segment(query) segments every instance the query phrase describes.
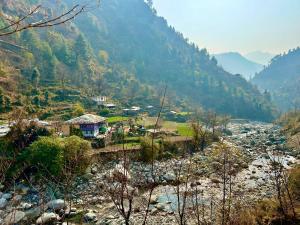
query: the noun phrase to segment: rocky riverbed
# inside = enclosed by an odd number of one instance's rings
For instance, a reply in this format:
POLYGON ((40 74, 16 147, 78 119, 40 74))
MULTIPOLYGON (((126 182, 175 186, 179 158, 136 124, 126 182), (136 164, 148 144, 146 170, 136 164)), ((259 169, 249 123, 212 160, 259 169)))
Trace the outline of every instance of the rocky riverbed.
MULTIPOLYGON (((188 182, 188 189, 192 191, 196 186, 201 194, 201 204, 206 205, 216 203, 220 197, 220 180, 210 171, 208 155, 213 146, 205 148, 205 154, 196 153, 190 157, 156 162, 152 170, 152 166, 137 162, 131 162, 129 171, 123 169, 122 162, 114 161, 93 165, 89 173, 77 180, 72 196, 73 202, 70 207, 63 199, 63 193, 51 188, 44 187, 43 190, 49 190, 41 195, 38 188, 20 183, 8 190, 4 190, 2 185, 0 191, 0 224, 42 224, 47 222, 60 223, 71 217, 74 225, 81 216, 86 223, 119 225, 123 223, 123 219, 116 209, 107 191, 107 178, 114 176, 124 176, 121 178, 130 180, 131 192, 134 200, 132 220, 134 224, 141 224, 144 217, 146 204, 149 197, 149 192, 146 187, 148 183, 157 185, 153 192, 150 203, 148 224, 177 224, 175 215, 178 208, 176 182, 178 178, 173 168, 182 167, 182 179, 188 172, 191 178, 188 182), (190 171, 187 166, 190 162, 192 166, 190 171)), ((270 162, 274 160, 279 161, 288 169, 294 164, 299 162, 299 155, 285 147, 286 138, 280 133, 280 127, 269 124, 252 122, 244 123, 230 123, 228 129, 232 135, 223 138, 228 144, 240 149, 245 159, 239 171, 234 178, 234 190, 251 204, 257 200, 270 197, 274 194, 272 183, 272 174, 270 170, 270 162)), ((184 185, 180 185, 178 190, 186 190, 184 185)))

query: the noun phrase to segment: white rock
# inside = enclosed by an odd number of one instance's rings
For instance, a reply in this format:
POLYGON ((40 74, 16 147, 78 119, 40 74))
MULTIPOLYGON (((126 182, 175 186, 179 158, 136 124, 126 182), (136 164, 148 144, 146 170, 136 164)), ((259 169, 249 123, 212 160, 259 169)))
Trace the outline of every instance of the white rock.
POLYGON ((156 204, 158 201, 158 196, 156 195, 152 195, 150 199, 150 204, 156 204))
POLYGON ((7 225, 15 224, 19 222, 25 217, 25 213, 21 211, 14 211, 10 213, 5 217, 4 222, 4 224, 7 225))
POLYGON ((164 211, 166 207, 164 203, 158 203, 155 207, 159 210, 163 211, 163 209, 164 211))
POLYGON ((42 224, 58 221, 60 219, 58 215, 54 213, 44 213, 37 219, 36 224, 42 224))
POLYGON ((53 200, 47 203, 47 205, 46 205, 48 209, 58 210, 63 209, 66 207, 66 204, 64 200, 60 199, 55 199, 57 200, 53 200))
POLYGON ((24 202, 23 201, 20 205, 20 207, 27 210, 31 208, 32 206, 32 204, 24 202))
POLYGON ((90 213, 86 213, 84 216, 84 220, 87 222, 92 221, 96 221, 97 219, 97 217, 95 213, 89 212, 90 213))

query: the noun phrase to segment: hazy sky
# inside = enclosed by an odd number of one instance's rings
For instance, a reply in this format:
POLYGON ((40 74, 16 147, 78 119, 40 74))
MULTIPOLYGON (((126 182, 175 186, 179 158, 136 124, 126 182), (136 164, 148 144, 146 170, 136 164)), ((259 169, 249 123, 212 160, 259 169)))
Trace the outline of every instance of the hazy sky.
POLYGON ((238 51, 242 53, 246 53, 258 50, 274 53, 280 53, 296 47, 300 45, 300 0, 153 0, 156 9, 159 15, 165 17, 170 25, 174 27, 192 41, 199 45, 199 47, 206 47, 211 53, 215 53, 229 51, 238 51))

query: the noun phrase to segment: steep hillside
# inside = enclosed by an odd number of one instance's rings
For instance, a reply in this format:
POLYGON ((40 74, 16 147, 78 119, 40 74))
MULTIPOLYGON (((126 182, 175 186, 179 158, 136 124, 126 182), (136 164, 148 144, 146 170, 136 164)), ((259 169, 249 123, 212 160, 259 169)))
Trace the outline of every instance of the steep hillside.
MULTIPOLYGON (((28 82, 34 83, 29 91, 33 96, 34 102, 45 99, 45 92, 50 99, 56 102, 67 101, 71 102, 86 101, 89 96, 103 94, 123 104, 153 104, 161 94, 162 87, 168 85, 168 102, 176 107, 187 108, 195 108, 201 106, 206 109, 212 109, 220 113, 230 114, 236 117, 265 120, 272 120, 272 106, 260 92, 240 76, 233 75, 218 67, 215 58, 211 58, 205 49, 200 51, 194 44, 190 44, 184 37, 173 28, 168 26, 167 22, 163 18, 156 16, 155 11, 142 0, 102 0, 100 6, 79 16, 72 23, 50 29, 35 31, 26 31, 8 39, 19 45, 24 46, 26 50, 13 50, 23 57, 16 62, 9 61, 15 66, 19 68, 24 79, 28 82), (36 68, 40 74, 38 82, 34 79, 36 68)), ((19 14, 25 5, 33 1, 23 1, 17 0, 12 4, 3 4, 2 9, 7 15, 19 14)), ((75 1, 64 0, 54 13, 64 10, 75 1)), ((31 95, 27 92, 26 97, 31 95)))
POLYGON ((244 78, 249 80, 252 77, 263 69, 263 66, 257 63, 251 61, 247 59, 240 54, 235 52, 230 52, 228 53, 217 54, 213 56, 215 56, 217 60, 219 65, 221 66, 227 71, 234 74, 241 74, 244 78))
POLYGON ((258 87, 262 89, 266 89, 271 92, 273 99, 277 103, 281 110, 286 111, 294 108, 295 107, 300 108, 300 48, 295 48, 297 49, 291 50, 285 54, 276 56, 271 60, 271 64, 267 67, 252 80, 258 87))

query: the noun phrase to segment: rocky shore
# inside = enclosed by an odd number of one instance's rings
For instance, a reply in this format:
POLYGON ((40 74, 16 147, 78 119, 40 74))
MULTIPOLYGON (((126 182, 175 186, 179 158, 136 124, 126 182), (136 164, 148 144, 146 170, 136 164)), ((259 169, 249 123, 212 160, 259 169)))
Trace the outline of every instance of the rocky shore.
MULTIPOLYGON (((69 224, 78 224, 78 219, 83 217, 84 223, 118 225, 123 224, 123 220, 105 189, 107 177, 122 175, 131 180, 134 201, 132 218, 133 224, 141 224, 144 218, 146 205, 149 195, 147 184, 156 183, 156 187, 153 192, 150 203, 148 224, 176 224, 176 189, 174 185, 178 178, 173 169, 182 164, 183 171, 187 171, 186 165, 192 162, 191 179, 188 185, 192 187, 197 185, 201 191, 203 202, 209 202, 220 197, 220 181, 212 173, 209 166, 207 153, 212 150, 213 145, 205 149, 205 154, 196 153, 190 158, 172 159, 155 163, 153 172, 152 166, 137 162, 132 162, 128 171, 122 167, 122 162, 114 161, 99 165, 95 164, 83 178, 77 179, 75 188, 73 188, 72 197, 73 201, 72 205, 64 201, 64 194, 56 190, 52 190, 41 195, 38 188, 20 182, 6 191, 1 184, 0 189, 0 224, 43 224, 50 223, 65 224, 69 218, 69 224)), ((233 134, 224 138, 227 143, 240 149, 244 157, 244 163, 234 179, 235 191, 242 193, 249 204, 263 198, 270 198, 274 193, 271 176, 270 163, 273 159, 279 161, 288 169, 294 164, 299 162, 299 155, 285 147, 286 138, 280 133, 280 127, 262 123, 250 122, 252 123, 229 123, 228 130, 233 134)))

